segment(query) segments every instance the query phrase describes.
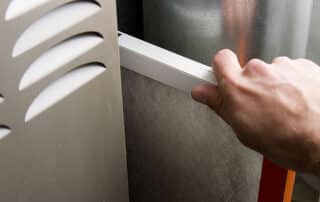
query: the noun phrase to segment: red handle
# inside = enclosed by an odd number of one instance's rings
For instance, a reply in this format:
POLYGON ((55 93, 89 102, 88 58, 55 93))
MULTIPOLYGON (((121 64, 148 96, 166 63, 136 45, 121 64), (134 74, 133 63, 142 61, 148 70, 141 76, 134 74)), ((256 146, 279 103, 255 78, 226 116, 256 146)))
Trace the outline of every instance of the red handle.
POLYGON ((261 178, 259 195, 258 202, 291 202, 292 200, 292 196, 294 188, 295 178, 296 173, 279 167, 266 159, 265 160, 264 158, 261 178))

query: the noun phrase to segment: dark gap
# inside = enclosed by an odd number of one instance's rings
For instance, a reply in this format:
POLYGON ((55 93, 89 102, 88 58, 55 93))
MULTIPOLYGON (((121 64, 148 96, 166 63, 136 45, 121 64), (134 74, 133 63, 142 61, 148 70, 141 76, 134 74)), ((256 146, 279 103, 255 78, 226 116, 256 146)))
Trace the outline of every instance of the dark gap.
MULTIPOLYGON (((136 37, 140 39, 144 40, 144 28, 143 5, 143 0, 117 0, 118 26, 119 31, 136 37)), ((135 183, 133 183, 134 177, 134 173, 130 172, 131 168, 134 167, 129 160, 131 157, 128 151, 127 156, 128 162, 127 166, 128 170, 128 176, 129 196, 131 200, 135 198, 136 193, 134 193, 135 187, 134 188, 135 183)), ((126 139, 126 144, 129 149, 132 147, 129 144, 126 139)), ((120 37, 122 33, 118 33, 118 37, 120 37)))
POLYGON ((3 95, 1 93, 0 95, 0 104, 5 101, 3 100, 5 99, 3 95))
MULTIPOLYGON (((101 38, 104 39, 104 36, 100 33, 93 31, 87 31, 89 32, 78 33, 69 37, 65 39, 64 39, 58 43, 50 47, 49 50, 55 47, 59 46, 59 45, 64 43, 75 38, 87 35, 96 36, 101 38)), ((1 94, 0 96, 1 98, 1 94)))
POLYGON ((143 12, 143 0, 117 0, 117 4, 118 22, 119 30, 124 33, 129 34, 138 38, 143 39, 144 39, 144 33, 143 12))
POLYGON ((49 13, 56 10, 56 9, 64 7, 64 6, 80 2, 86 2, 90 3, 95 4, 101 8, 102 8, 102 6, 98 1, 94 0, 72 0, 74 1, 70 1, 62 4, 54 8, 47 13, 49 13))
POLYGON ((5 125, 0 125, 0 129, 4 129, 11 130, 11 128, 5 125))
POLYGON ((106 69, 107 68, 106 65, 100 62, 96 61, 92 62, 86 63, 85 64, 78 66, 72 69, 63 75, 66 75, 78 69, 85 68, 86 68, 86 66, 90 65, 94 65, 101 66, 101 67, 106 69))
POLYGON ((63 5, 66 5, 72 3, 84 1, 82 2, 88 2, 93 3, 97 5, 101 8, 102 8, 102 5, 96 0, 75 0, 77 1, 72 1, 65 4, 63 5))
POLYGON ((101 33, 93 31, 90 31, 86 32, 78 33, 69 37, 65 39, 60 42, 59 43, 59 44, 74 38, 83 36, 88 35, 96 36, 101 38, 104 39, 104 37, 101 33))

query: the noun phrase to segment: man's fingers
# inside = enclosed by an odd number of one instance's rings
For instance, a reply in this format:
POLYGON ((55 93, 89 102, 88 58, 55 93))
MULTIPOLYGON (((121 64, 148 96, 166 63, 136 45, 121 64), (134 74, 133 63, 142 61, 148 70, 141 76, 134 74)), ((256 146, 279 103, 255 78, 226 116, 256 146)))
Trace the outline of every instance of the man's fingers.
POLYGON ((207 105, 218 113, 220 111, 221 103, 221 96, 220 96, 218 91, 217 86, 212 85, 208 84, 209 85, 202 85, 197 87, 193 89, 192 94, 193 99, 203 104, 207 105))
POLYGON ((288 57, 284 56, 279 56, 281 57, 277 57, 273 59, 272 63, 275 64, 289 64, 293 61, 288 57))
POLYGON ((219 83, 222 79, 233 79, 235 75, 241 72, 242 67, 241 66, 239 62, 238 58, 235 53, 230 50, 226 49, 218 52, 214 58, 213 64, 216 77, 219 83))
POLYGON ((318 65, 314 62, 310 60, 303 58, 298 58, 300 59, 295 59, 294 62, 296 62, 299 66, 303 68, 308 67, 314 67, 319 68, 319 65, 318 65))
MULTIPOLYGON (((230 80, 235 79, 235 75, 239 74, 242 70, 240 63, 236 54, 231 51, 226 49, 219 52, 216 55, 213 62, 214 67, 214 71, 219 85, 223 79, 230 80)), ((207 105, 215 111, 221 116, 223 109, 223 100, 221 95, 219 94, 218 87, 214 85, 203 85, 195 88, 192 92, 192 97, 197 101, 203 104, 207 105)))

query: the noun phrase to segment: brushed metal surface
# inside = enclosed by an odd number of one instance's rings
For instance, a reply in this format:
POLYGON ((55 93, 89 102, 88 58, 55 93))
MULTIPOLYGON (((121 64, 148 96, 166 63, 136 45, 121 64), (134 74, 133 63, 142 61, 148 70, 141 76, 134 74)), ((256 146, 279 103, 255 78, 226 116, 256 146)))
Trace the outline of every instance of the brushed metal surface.
POLYGON ((144 0, 144 14, 145 36, 146 40, 209 65, 213 55, 222 48, 231 48, 239 54, 243 63, 251 58, 257 57, 269 60, 276 56, 283 55, 287 55, 293 57, 302 57, 305 55, 309 33, 310 18, 313 0, 201 0, 197 1, 191 0, 144 0))
MULTIPOLYGON (((38 31, 46 33, 51 36, 38 45, 15 58, 11 56, 14 45, 20 36, 30 25, 56 8, 71 2, 67 0, 54 0, 32 8, 28 11, 13 19, 5 20, 5 13, 12 0, 1 0, 0 5, 0 93, 6 100, 0 104, 0 125, 2 129, 11 128, 10 133, 0 141, 0 202, 68 202, 72 201, 83 202, 104 202, 109 201, 128 202, 127 173, 121 87, 120 69, 117 39, 116 6, 114 0, 98 0, 101 7, 99 11, 90 17, 82 20, 54 35, 49 33, 56 27, 38 31), (19 84, 28 67, 40 56, 48 50, 61 42, 75 35, 89 32, 97 32, 104 36, 104 41, 92 50, 89 50, 71 61, 67 61, 55 71, 23 91, 19 91, 19 84), (93 62, 99 62, 106 66, 105 71, 71 94, 66 96, 53 106, 38 116, 26 123, 24 118, 33 100, 52 83, 74 68, 93 62)), ((55 19, 58 24, 70 16, 55 19)))
MULTIPOLYGON (((318 202, 320 199, 314 199, 320 196, 320 178, 312 175, 307 175, 303 173, 298 173, 298 175, 294 192, 294 200, 299 201, 318 202)), ((318 12, 320 8, 320 1, 313 1, 313 5, 310 30, 309 41, 307 51, 307 58, 312 60, 319 64, 320 64, 320 26, 319 28, 320 20, 320 13, 318 12)))
MULTIPOLYGON (((320 61, 319 30, 319 22, 320 18, 318 10, 320 5, 319 1, 306 0, 202 0, 198 1, 186 0, 144 0, 144 7, 145 17, 144 19, 146 40, 209 65, 211 63, 212 57, 217 51, 223 48, 229 48, 234 50, 239 56, 242 64, 252 58, 261 58, 270 62, 272 58, 283 55, 296 58, 305 56, 318 62, 320 61)), ((295 197, 299 196, 303 191, 299 190, 299 186, 297 186, 295 192, 295 197)))
MULTIPOLYGON (((257 57, 270 61, 273 57, 285 55, 291 57, 296 58, 305 56, 318 62, 320 61, 320 30, 318 25, 320 18, 318 12, 320 5, 319 1, 307 0, 209 0, 194 1, 188 0, 176 0, 172 1, 166 0, 158 1, 144 1, 145 21, 144 20, 146 40, 207 64, 210 64, 212 56, 221 48, 230 48, 237 52, 243 64, 251 58, 257 57)), ((297 185, 295 192, 295 197, 299 197, 302 192, 297 185)))
POLYGON ((314 1, 313 4, 313 8, 311 20, 310 32, 308 45, 307 52, 307 57, 313 60, 319 64, 320 64, 320 25, 319 27, 320 21, 320 13, 318 12, 320 8, 320 1, 314 1))

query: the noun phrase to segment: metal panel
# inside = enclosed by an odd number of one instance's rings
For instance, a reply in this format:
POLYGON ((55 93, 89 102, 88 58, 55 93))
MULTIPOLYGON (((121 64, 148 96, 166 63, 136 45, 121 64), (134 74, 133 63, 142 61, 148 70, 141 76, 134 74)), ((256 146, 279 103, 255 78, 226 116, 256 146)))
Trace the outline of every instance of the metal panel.
POLYGON ((114 0, 84 1, 50 0, 34 0, 30 1, 20 0, 2 0, 0 4, 0 31, 1 35, 0 60, 0 165, 0 201, 11 202, 66 202, 73 201, 82 202, 95 201, 104 202, 108 201, 127 202, 128 198, 125 144, 122 103, 119 56, 117 42, 116 8, 114 0))
POLYGON ((311 12, 313 0, 203 0, 199 1, 187 0, 146 0, 144 3, 144 12, 145 36, 146 40, 186 56, 207 64, 211 64, 212 57, 216 52, 222 48, 230 48, 237 52, 243 62, 251 58, 256 57, 271 60, 274 56, 283 55, 288 55, 294 57, 301 57, 305 55, 308 39, 311 12))

